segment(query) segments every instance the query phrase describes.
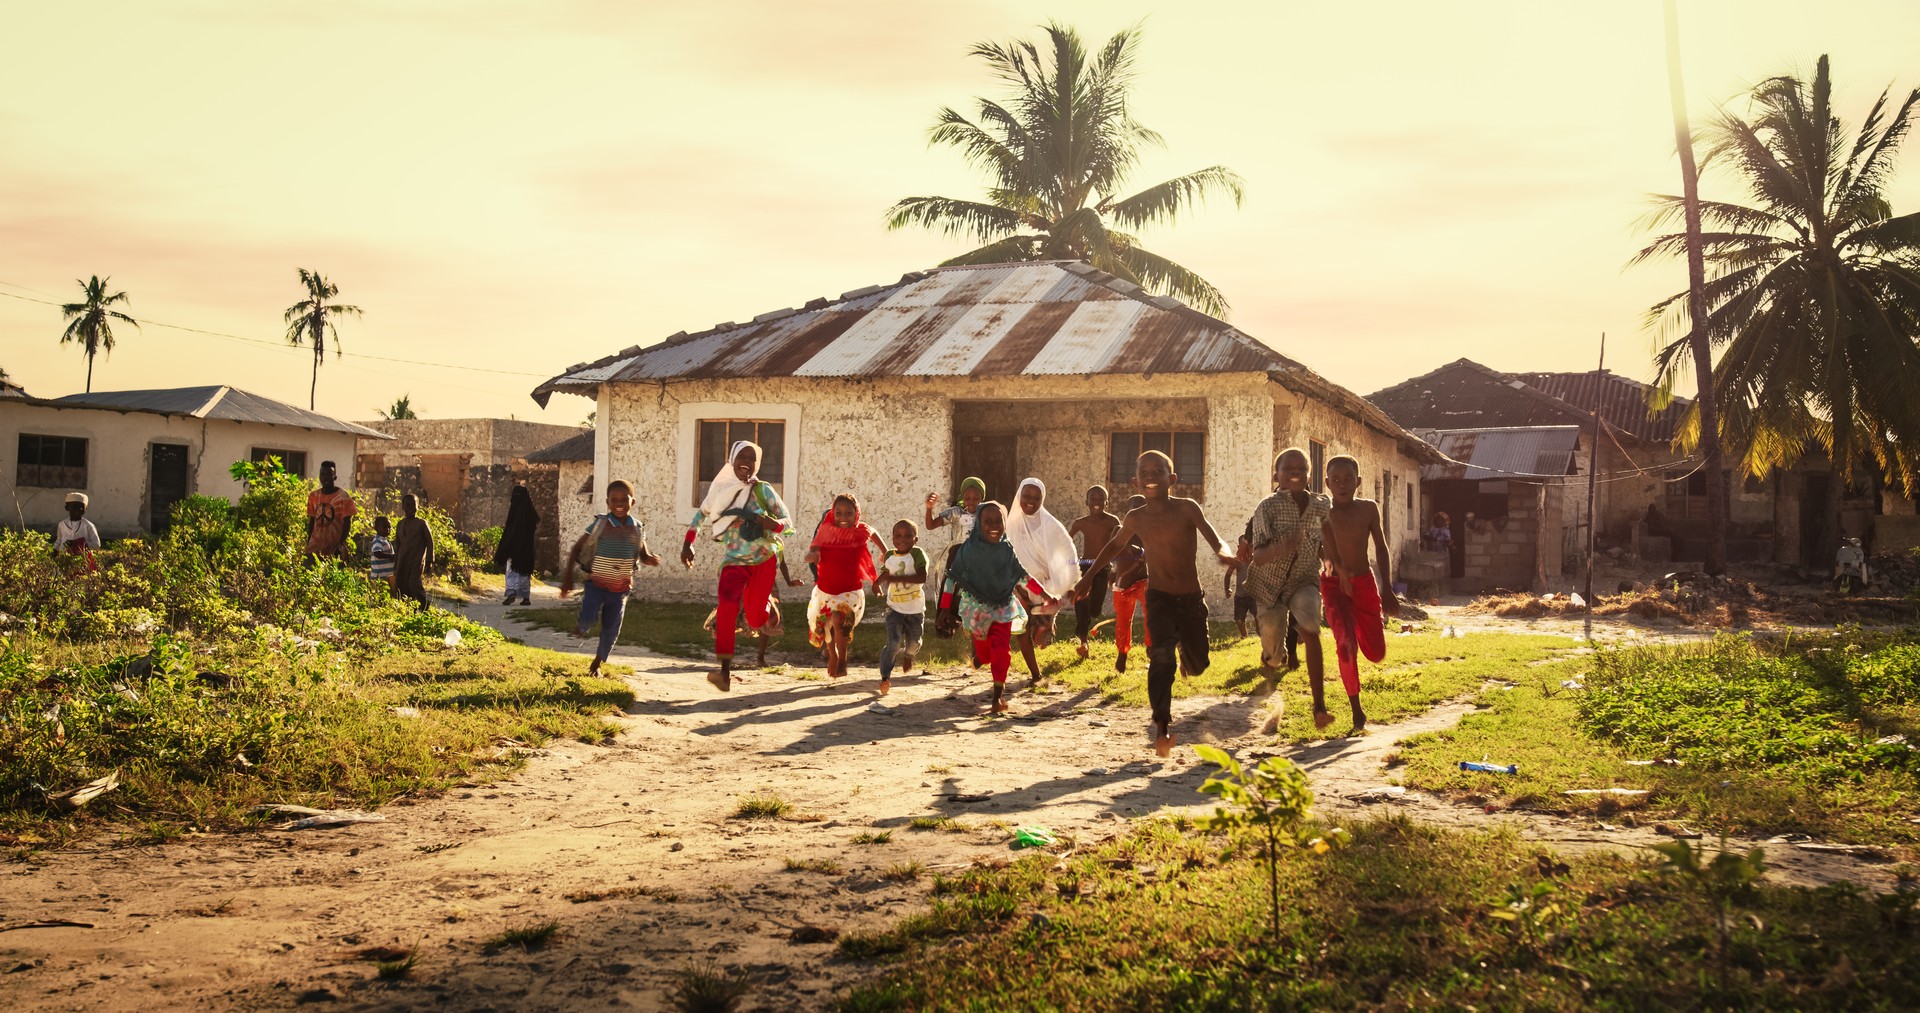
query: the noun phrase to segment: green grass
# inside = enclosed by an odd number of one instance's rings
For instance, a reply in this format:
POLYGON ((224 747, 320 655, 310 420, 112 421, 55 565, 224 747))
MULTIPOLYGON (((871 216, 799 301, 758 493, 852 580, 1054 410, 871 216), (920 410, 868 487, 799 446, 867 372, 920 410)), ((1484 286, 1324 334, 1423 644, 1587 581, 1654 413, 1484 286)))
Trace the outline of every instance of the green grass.
POLYGON ((933 830, 962 832, 972 828, 962 821, 949 817, 920 816, 912 818, 908 823, 909 829, 918 830, 933 830))
POLYGON ((705 962, 692 965, 675 972, 673 989, 668 995, 669 1006, 680 1013, 731 1013, 750 990, 750 981, 742 973, 722 969, 709 957, 705 962))
POLYGON ((804 871, 830 875, 841 875, 844 871, 844 867, 837 860, 817 858, 800 859, 788 858, 784 860, 785 871, 792 872, 804 871))
POLYGON ((230 829, 246 825, 250 808, 269 801, 328 808, 377 806, 469 779, 490 779, 519 768, 524 759, 493 741, 504 735, 536 746, 561 737, 600 742, 618 731, 608 718, 632 702, 631 689, 615 678, 586 678, 570 656, 475 638, 459 648, 403 648, 370 659, 323 651, 312 657, 245 645, 197 655, 175 641, 160 645, 152 673, 129 678, 128 665, 148 649, 147 643, 60 644, 16 635, 0 640, 0 843, 22 853, 112 826, 133 827, 141 839, 160 840, 194 829, 230 829), (34 782, 58 789, 79 784, 117 768, 121 787, 71 815, 49 813, 34 782))
POLYGON ((877 845, 890 843, 892 836, 892 831, 880 831, 876 832, 864 832, 857 834, 851 839, 851 843, 859 845, 877 845))
POLYGON ((751 820, 768 820, 784 818, 794 811, 791 803, 773 794, 757 794, 740 797, 733 813, 733 818, 751 820))
POLYGON ((1455 729, 1411 737, 1402 751, 1402 783, 1539 811, 1609 816, 1624 806, 1638 819, 1665 820, 1695 829, 1762 835, 1805 833, 1836 841, 1911 847, 1920 842, 1920 825, 1910 822, 1920 766, 1920 751, 1876 740, 1901 733, 1920 744, 1920 650, 1908 635, 1893 643, 1851 636, 1800 637, 1777 645, 1728 636, 1709 645, 1638 647, 1528 669, 1512 690, 1489 690, 1480 699, 1489 708, 1467 716, 1455 729), (1458 761, 1485 759, 1519 766, 1519 775, 1461 772, 1458 761), (1640 797, 1565 796, 1567 789, 1613 787, 1648 791, 1640 797), (1651 759, 1677 759, 1680 766, 1631 764, 1651 759), (1567 678, 1582 682, 1584 689, 1562 689, 1567 678))
POLYGON ((559 922, 549 921, 538 925, 508 929, 484 941, 483 946, 489 949, 502 949, 510 947, 518 947, 524 950, 541 949, 554 938, 559 929, 559 922))
POLYGON ((1913 893, 1878 900, 1846 886, 1814 891, 1763 886, 1736 918, 1729 989, 1721 991, 1706 954, 1715 918, 1707 902, 1689 887, 1625 858, 1605 855, 1559 859, 1509 833, 1450 833, 1391 818, 1353 826, 1351 843, 1326 855, 1287 852, 1279 865, 1281 938, 1271 938, 1266 866, 1247 845, 1222 858, 1221 839, 1177 831, 1165 821, 1064 859, 1042 854, 937 880, 930 907, 879 929, 842 935, 838 952, 851 961, 884 961, 879 976, 840 999, 840 1010, 979 1009, 1131 1009, 1186 1010, 1401 1008, 1549 1009, 1710 1007, 1783 1008, 1896 1008, 1920 988, 1920 918, 1913 893))

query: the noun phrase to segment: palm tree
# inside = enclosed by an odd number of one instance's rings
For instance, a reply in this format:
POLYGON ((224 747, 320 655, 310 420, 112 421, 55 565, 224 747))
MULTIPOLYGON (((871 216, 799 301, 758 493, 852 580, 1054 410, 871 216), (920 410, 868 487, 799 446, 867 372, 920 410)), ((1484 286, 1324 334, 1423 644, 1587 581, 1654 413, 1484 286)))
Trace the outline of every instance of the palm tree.
POLYGON ((382 418, 388 420, 411 420, 419 418, 411 404, 410 394, 402 394, 390 407, 383 409, 376 409, 382 418))
POLYGON ((128 302, 129 297, 124 291, 108 294, 107 280, 96 275, 83 282, 75 281, 83 289, 84 301, 62 305, 63 318, 69 321, 60 340, 61 345, 78 340, 87 359, 86 391, 91 391, 91 376, 96 355, 103 351, 110 353, 115 346, 111 323, 116 320, 140 327, 139 321, 110 307, 128 302))
MULTIPOLYGON (((1920 442, 1920 398, 1912 397, 1912 379, 1920 373, 1920 214, 1894 215, 1885 194, 1894 158, 1920 101, 1918 88, 1889 116, 1889 91, 1882 93, 1849 143, 1846 128, 1832 110, 1828 58, 1821 56, 1811 83, 1786 75, 1763 81, 1752 90, 1750 118, 1724 111, 1707 128, 1708 162, 1723 161, 1736 171, 1752 202, 1702 201, 1708 339, 1721 354, 1712 376, 1724 439, 1742 450, 1742 469, 1757 476, 1798 461, 1810 444, 1824 448, 1833 467, 1827 491, 1825 553, 1830 558, 1840 536, 1839 509, 1846 484, 1866 460, 1907 489, 1914 489, 1920 442)), ((1673 330, 1689 321, 1684 291, 1653 305, 1648 323, 1673 330)), ((1684 337, 1663 347, 1656 358, 1664 382, 1686 368, 1689 351, 1684 337)), ((1659 235, 1635 260, 1683 254, 1686 235, 1659 235)), ((1649 227, 1667 226, 1685 211, 1682 197, 1659 197, 1649 227)))
POLYGON ((1240 176, 1218 165, 1169 180, 1129 196, 1119 196, 1143 146, 1165 146, 1162 136, 1132 118, 1128 103, 1140 30, 1119 31, 1091 58, 1075 30, 1053 23, 1045 28, 1051 45, 1045 53, 1032 42, 978 43, 972 48, 1013 91, 1007 104, 981 98, 973 120, 950 108, 941 110, 930 132, 930 143, 956 146, 970 162, 992 175, 985 202, 933 196, 902 198, 888 212, 889 229, 918 225, 985 243, 946 264, 984 264, 1046 259, 1079 259, 1157 293, 1177 297, 1211 314, 1224 315, 1229 305, 1218 289, 1189 269, 1146 250, 1128 230, 1174 220, 1211 195, 1225 192, 1238 207, 1244 193, 1240 176))
POLYGON ((326 334, 333 335, 336 358, 338 354, 338 335, 333 318, 341 315, 358 317, 363 314, 359 307, 327 302, 337 296, 339 288, 317 272, 297 268, 300 280, 307 290, 308 297, 288 308, 282 317, 287 324, 286 337, 290 344, 298 345, 310 340, 314 355, 313 376, 310 388, 310 411, 315 407, 317 389, 317 373, 324 358, 326 334))

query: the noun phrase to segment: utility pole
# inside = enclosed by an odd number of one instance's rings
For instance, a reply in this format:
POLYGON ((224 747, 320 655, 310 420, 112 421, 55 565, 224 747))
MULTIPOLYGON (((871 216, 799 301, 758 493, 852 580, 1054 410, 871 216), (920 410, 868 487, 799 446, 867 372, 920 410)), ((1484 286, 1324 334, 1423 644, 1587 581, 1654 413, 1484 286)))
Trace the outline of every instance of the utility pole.
MULTIPOLYGON (((1599 401, 1596 397, 1592 411, 1592 423, 1587 500, 1587 529, 1586 565, 1584 586, 1585 608, 1584 641, 1592 643, 1592 618, 1596 600, 1594 595, 1593 578, 1597 545, 1597 529, 1596 504, 1599 444, 1602 424, 1599 409, 1599 401)), ((1604 362, 1606 334, 1601 332, 1598 371, 1604 372, 1604 362)))

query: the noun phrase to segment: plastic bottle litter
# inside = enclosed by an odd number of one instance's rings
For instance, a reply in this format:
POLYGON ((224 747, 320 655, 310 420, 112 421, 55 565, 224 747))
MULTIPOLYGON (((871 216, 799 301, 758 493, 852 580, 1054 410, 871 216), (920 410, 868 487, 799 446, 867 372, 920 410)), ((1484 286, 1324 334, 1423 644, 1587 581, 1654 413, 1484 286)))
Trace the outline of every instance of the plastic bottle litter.
POLYGON ((1049 846, 1056 842, 1056 838, 1050 829, 1035 825, 1017 828, 1012 847, 1018 849, 1049 846))
POLYGON ((1580 593, 1569 593, 1569 600, 1572 606, 1579 608, 1583 608, 1587 605, 1580 593))
POLYGON ((1511 764, 1504 766, 1484 762, 1460 761, 1459 768, 1464 771, 1472 771, 1493 773, 1518 774, 1517 765, 1511 764))

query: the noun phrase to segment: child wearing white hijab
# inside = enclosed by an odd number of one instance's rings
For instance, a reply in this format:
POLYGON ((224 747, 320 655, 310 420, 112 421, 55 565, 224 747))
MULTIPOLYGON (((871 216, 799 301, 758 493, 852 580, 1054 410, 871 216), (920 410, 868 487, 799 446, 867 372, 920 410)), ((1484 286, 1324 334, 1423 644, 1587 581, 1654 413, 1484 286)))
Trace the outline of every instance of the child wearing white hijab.
POLYGON ((1018 590, 1030 601, 1037 595, 1043 602, 1031 608, 1025 628, 1015 630, 1015 641, 1035 683, 1039 677, 1034 630, 1037 625, 1042 634, 1039 647, 1051 641, 1052 620, 1060 600, 1074 585, 1080 576, 1079 557, 1067 528, 1044 507, 1046 491, 1043 481, 1030 476, 1021 483, 1013 504, 1006 512, 1006 538, 1028 579, 1018 590))
POLYGON ((686 533, 680 560, 690 569, 695 558, 694 545, 703 533, 722 544, 722 565, 718 578, 715 644, 720 667, 708 675, 709 682, 724 692, 730 689, 738 619, 744 607, 748 629, 758 635, 768 623, 769 605, 778 571, 779 535, 791 525, 787 509, 771 485, 757 478, 762 448, 749 441, 739 441, 730 449, 728 463, 716 474, 686 533))

